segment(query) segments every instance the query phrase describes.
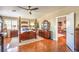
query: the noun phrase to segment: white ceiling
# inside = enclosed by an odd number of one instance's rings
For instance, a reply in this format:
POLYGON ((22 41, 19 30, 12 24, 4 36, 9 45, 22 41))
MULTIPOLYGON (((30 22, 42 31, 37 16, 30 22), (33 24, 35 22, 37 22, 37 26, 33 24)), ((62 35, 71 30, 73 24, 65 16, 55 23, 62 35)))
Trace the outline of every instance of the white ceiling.
MULTIPOLYGON (((27 13, 27 10, 22 9, 16 6, 0 6, 0 15, 6 16, 10 16, 19 17, 20 16, 24 18, 38 18, 43 16, 48 13, 54 12, 65 7, 60 6, 62 7, 58 6, 34 6, 31 8, 38 7, 39 9, 35 11, 32 11, 32 15, 29 15, 28 11, 27 13), (12 12, 12 10, 16 10, 16 12, 12 12)), ((28 7, 22 6, 25 8, 26 8, 28 7)))

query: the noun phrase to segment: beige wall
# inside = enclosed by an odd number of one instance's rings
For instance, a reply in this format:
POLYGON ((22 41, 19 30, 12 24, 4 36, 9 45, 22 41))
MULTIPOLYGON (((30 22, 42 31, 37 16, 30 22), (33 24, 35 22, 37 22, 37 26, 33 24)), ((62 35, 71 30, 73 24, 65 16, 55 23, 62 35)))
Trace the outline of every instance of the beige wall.
POLYGON ((51 13, 47 14, 46 15, 41 17, 41 18, 38 19, 40 26, 41 29, 41 24, 43 21, 44 20, 48 20, 51 24, 51 30, 53 34, 52 39, 55 39, 56 37, 55 38, 56 34, 56 28, 55 30, 56 24, 56 17, 66 15, 72 12, 76 13, 75 14, 75 16, 76 26, 75 24, 76 28, 79 23, 79 7, 67 7, 60 9, 54 12, 52 11, 51 13))

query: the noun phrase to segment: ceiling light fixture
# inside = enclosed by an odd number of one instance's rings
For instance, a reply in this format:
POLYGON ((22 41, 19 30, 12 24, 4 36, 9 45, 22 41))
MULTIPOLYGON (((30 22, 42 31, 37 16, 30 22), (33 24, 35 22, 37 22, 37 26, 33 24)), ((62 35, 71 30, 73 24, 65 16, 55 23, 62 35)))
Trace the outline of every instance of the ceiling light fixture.
POLYGON ((37 10, 40 8, 32 8, 32 6, 26 6, 29 8, 23 8, 25 7, 17 6, 20 8, 28 11, 31 16, 32 12, 32 11, 37 10))

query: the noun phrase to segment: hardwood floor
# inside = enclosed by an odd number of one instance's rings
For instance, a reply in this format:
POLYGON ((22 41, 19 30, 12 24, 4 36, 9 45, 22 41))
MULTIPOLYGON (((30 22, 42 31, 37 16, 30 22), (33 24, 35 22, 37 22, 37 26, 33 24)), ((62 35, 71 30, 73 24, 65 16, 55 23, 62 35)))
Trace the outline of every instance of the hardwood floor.
POLYGON ((58 41, 57 42, 53 40, 49 39, 45 39, 35 42, 28 44, 24 44, 26 45, 19 46, 19 52, 66 52, 70 51, 66 45, 66 42, 65 37, 59 37, 58 41))
MULTIPOLYGON (((57 42, 53 40, 49 39, 44 39, 44 38, 41 40, 27 44, 26 44, 19 46, 19 52, 69 52, 70 50, 66 45, 66 40, 64 36, 61 37, 60 36, 57 42)), ((5 38, 4 42, 6 43, 4 44, 8 44, 11 40, 11 38, 5 38)))

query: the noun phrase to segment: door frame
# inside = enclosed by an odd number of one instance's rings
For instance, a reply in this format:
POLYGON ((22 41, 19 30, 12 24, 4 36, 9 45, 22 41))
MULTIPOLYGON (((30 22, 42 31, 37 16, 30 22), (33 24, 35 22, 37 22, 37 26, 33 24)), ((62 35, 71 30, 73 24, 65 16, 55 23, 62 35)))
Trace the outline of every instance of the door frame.
POLYGON ((56 17, 56 42, 58 39, 58 18, 61 17, 66 17, 68 15, 62 15, 64 16, 60 16, 56 17))
POLYGON ((3 18, 4 17, 0 16, 2 22, 0 22, 1 24, 1 33, 2 31, 1 39, 2 37, 1 42, 1 52, 4 52, 4 42, 3 31, 3 18))
MULTIPOLYGON (((70 13, 62 16, 58 16, 58 17, 56 17, 56 42, 58 40, 58 23, 57 22, 58 22, 58 19, 59 17, 65 17, 66 16, 66 19, 67 17, 70 13)), ((75 23, 76 21, 74 20, 74 50, 75 50, 75 23)), ((67 45, 67 43, 66 43, 67 47, 72 51, 71 48, 67 45)), ((71 12, 71 13, 74 13, 74 19, 75 19, 75 13, 74 12, 71 12)), ((66 28, 66 31, 67 31, 67 28, 66 28)), ((67 33, 66 33, 66 36, 67 36, 67 33)), ((66 20, 67 21, 67 19, 66 20)), ((67 40, 67 38, 66 39, 67 40)), ((67 23, 66 23, 67 24, 67 23)), ((67 26, 67 25, 66 26, 67 26)), ((67 42, 67 41, 66 42, 67 42)))

